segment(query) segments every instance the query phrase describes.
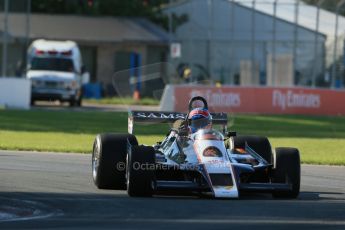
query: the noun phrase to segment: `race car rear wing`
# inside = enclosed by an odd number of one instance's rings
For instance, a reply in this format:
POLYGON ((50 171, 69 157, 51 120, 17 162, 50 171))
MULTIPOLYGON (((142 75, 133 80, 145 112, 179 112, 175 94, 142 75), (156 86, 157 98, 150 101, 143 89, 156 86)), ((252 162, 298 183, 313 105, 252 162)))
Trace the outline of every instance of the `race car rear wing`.
MULTIPOLYGON (((130 111, 128 115, 128 131, 131 135, 133 133, 134 125, 134 123, 144 123, 148 124, 157 123, 173 123, 177 120, 181 119, 185 119, 185 118, 187 114, 174 112, 167 112, 147 111, 130 111)), ((228 121, 226 113, 211 113, 212 119, 213 124, 217 124, 221 126, 223 133, 226 133, 227 129, 227 121, 228 121)))

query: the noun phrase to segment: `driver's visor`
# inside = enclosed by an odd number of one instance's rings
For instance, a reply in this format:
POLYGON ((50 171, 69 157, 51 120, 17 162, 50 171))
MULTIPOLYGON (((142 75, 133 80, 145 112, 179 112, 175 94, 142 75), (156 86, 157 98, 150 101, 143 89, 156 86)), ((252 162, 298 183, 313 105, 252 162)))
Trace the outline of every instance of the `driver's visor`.
POLYGON ((201 117, 201 118, 190 120, 190 126, 195 130, 200 129, 205 127, 211 123, 211 121, 210 117, 201 117))

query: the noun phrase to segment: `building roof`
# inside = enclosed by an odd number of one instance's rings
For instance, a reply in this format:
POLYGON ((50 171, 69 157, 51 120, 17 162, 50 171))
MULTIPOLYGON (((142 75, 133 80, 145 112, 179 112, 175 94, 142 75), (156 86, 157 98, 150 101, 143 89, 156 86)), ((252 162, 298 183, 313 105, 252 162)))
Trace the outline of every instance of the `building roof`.
MULTIPOLYGON (((30 38, 33 39, 42 38, 60 40, 69 40, 89 42, 133 42, 156 43, 167 43, 169 40, 169 36, 167 32, 158 26, 143 18, 111 17, 96 17, 88 16, 66 15, 31 14, 30 21, 30 38)), ((9 36, 15 38, 25 38, 26 24, 26 15, 21 13, 10 13, 8 20, 9 36)), ((0 31, 4 31, 4 27, 3 23, 0 23, 0 31)), ((0 18, 4 19, 4 14, 0 13, 0 18)))
MULTIPOLYGON (((295 7, 297 2, 299 2, 298 25, 312 31, 316 31, 316 25, 317 7, 313 5, 309 5, 300 0, 255 0, 255 10, 262 13, 269 15, 273 17, 274 13, 273 5, 275 1, 277 2, 276 15, 277 18, 288 22, 294 24, 295 22, 295 7)), ((328 37, 335 35, 336 14, 334 13, 320 8, 319 15, 320 16, 318 32, 328 37)), ((253 5, 253 0, 221 0, 226 1, 233 3, 252 9, 253 5)), ((345 17, 340 15, 339 14, 338 21, 338 35, 345 35, 345 17)), ((191 0, 178 0, 169 5, 167 5, 166 8, 177 6, 184 4, 191 0)))
MULTIPOLYGON (((276 17, 295 24, 295 11, 296 3, 299 2, 298 15, 298 24, 301 26, 313 31, 316 31, 317 11, 317 6, 309 5, 299 0, 277 0, 276 17)), ((320 8, 319 15, 319 32, 327 36, 334 36, 335 32, 336 22, 336 14, 334 13, 320 8)), ((255 0, 255 10, 264 13, 274 16, 274 10, 273 5, 276 0, 255 0)), ((338 21, 338 34, 345 34, 345 17, 340 15, 339 14, 338 21)), ((236 0, 234 2, 252 9, 253 0, 236 0)), ((231 2, 233 0, 227 0, 231 2)))

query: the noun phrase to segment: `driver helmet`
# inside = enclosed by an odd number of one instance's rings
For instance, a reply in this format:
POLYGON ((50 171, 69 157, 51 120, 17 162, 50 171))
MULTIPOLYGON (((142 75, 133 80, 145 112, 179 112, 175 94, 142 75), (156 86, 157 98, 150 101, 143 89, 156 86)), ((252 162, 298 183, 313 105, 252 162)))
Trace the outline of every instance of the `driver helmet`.
POLYGON ((190 128, 192 133, 194 133, 200 129, 205 128, 210 128, 212 124, 212 118, 208 110, 204 108, 196 108, 192 110, 191 110, 188 117, 189 123, 190 128))

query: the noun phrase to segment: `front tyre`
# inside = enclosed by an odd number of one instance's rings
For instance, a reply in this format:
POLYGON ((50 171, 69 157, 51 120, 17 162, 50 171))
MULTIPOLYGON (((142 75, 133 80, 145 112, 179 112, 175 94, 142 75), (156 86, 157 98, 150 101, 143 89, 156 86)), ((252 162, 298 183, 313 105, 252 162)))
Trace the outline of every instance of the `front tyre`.
POLYGON ((93 146, 92 161, 92 172, 93 180, 96 186, 100 189, 113 189, 122 190, 126 189, 126 182, 125 178, 126 166, 126 160, 127 150, 130 145, 138 145, 137 139, 134 135, 126 134, 119 134, 109 133, 107 134, 100 134, 96 136, 93 146))
POLYGON ((129 196, 136 197, 148 197, 152 196, 154 190, 155 178, 154 174, 155 164, 155 152, 153 147, 147 146, 132 146, 130 151, 128 152, 127 161, 127 169, 126 173, 127 185, 127 192, 129 196))
POLYGON ((290 191, 277 191, 272 193, 273 197, 280 198, 297 198, 299 194, 300 188, 300 180, 301 176, 300 165, 300 157, 298 149, 294 148, 286 148, 280 147, 282 148, 276 148, 275 152, 273 153, 274 167, 275 168, 273 172, 272 181, 274 183, 284 183, 291 184, 292 188, 290 191))

